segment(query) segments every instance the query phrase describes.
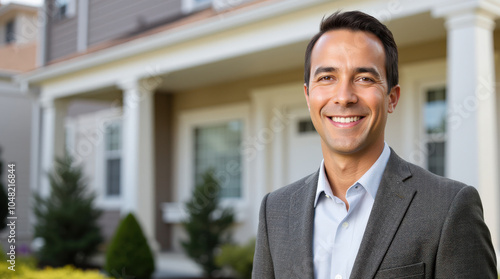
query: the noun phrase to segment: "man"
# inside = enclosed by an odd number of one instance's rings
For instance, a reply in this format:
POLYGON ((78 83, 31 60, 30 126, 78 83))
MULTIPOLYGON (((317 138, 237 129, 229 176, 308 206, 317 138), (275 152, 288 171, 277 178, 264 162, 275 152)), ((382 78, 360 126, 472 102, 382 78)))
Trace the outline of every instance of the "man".
POLYGON ((294 183, 267 195, 262 201, 253 273, 253 278, 322 278, 497 278, 495 253, 492 246, 490 233, 484 222, 481 202, 478 193, 473 187, 435 175, 398 157, 384 142, 384 132, 388 113, 395 111, 400 95, 397 48, 391 32, 381 22, 366 14, 355 11, 334 14, 323 20, 320 31, 309 43, 306 52, 304 92, 312 121, 319 135, 324 159, 319 171, 294 183))

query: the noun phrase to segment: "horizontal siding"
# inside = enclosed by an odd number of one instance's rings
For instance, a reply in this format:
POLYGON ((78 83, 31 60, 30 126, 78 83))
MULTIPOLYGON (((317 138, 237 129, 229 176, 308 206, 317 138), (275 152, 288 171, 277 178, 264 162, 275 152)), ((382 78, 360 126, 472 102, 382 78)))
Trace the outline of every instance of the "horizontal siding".
POLYGON ((77 51, 77 17, 73 16, 75 17, 58 20, 54 18, 50 18, 49 25, 47 45, 48 51, 48 61, 54 60, 71 54, 77 51))
POLYGON ((105 41, 124 36, 132 32, 139 30, 142 26, 146 26, 167 20, 181 14, 181 0, 145 0, 141 1, 131 0, 89 0, 89 45, 93 45, 105 41))

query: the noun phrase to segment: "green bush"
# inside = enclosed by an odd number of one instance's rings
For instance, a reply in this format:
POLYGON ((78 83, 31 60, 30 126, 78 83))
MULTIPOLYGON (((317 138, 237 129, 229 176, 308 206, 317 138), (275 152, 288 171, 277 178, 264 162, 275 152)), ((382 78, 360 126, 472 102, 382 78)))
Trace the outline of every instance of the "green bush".
POLYGON ((133 214, 129 213, 120 223, 114 236, 106 252, 106 262, 105 269, 108 273, 108 274, 117 278, 122 278, 149 279, 154 271, 155 269, 155 265, 153 255, 147 241, 139 224, 133 214))
POLYGON ((81 167, 75 166, 72 157, 67 154, 62 158, 57 158, 52 172, 48 174, 50 183, 50 195, 45 197, 34 193, 34 212, 37 222, 34 229, 34 236, 44 239, 44 244, 38 253, 38 257, 42 265, 60 266, 71 265, 79 267, 86 267, 90 256, 96 252, 98 245, 103 241, 97 221, 102 212, 94 207, 95 194, 90 193, 86 185, 81 167))
POLYGON ((212 278, 214 271, 218 270, 218 266, 215 263, 215 253, 217 248, 224 243, 228 243, 230 238, 229 229, 234 221, 234 215, 232 209, 219 209, 219 199, 220 187, 219 183, 215 178, 212 171, 207 171, 203 176, 203 182, 196 186, 193 192, 191 200, 186 203, 186 208, 188 212, 188 220, 183 223, 188 235, 188 240, 181 242, 189 257, 201 266, 205 274, 208 278, 212 278))
POLYGON ((7 262, 0 262, 0 278, 5 279, 76 279, 110 279, 98 271, 94 270, 88 270, 84 271, 80 269, 75 268, 71 266, 67 266, 59 268, 46 267, 46 268, 39 270, 32 264, 23 260, 18 262, 16 259, 16 266, 15 271, 12 271, 7 268, 10 266, 7 262))
POLYGON ((227 244, 222 246, 219 254, 216 259, 217 265, 222 266, 227 266, 236 274, 238 279, 250 279, 251 277, 255 247, 255 239, 252 239, 246 244, 242 246, 231 244, 227 244))

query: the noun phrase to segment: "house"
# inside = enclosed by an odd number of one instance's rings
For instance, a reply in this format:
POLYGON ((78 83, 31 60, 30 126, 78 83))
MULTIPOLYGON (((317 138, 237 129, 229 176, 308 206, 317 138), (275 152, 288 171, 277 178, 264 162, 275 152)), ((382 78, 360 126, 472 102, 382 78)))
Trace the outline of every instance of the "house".
MULTIPOLYGON (((32 70, 36 67, 38 29, 37 20, 37 7, 11 3, 4 5, 0 5, 0 131, 0 159, 3 163, 1 171, 2 184, 7 187, 7 181, 8 171, 7 164, 14 163, 16 179, 15 187, 9 187, 15 190, 15 198, 16 236, 16 245, 18 253, 28 252, 32 237, 32 223, 30 211, 31 195, 30 178, 32 170, 30 163, 33 155, 31 146, 32 138, 32 109, 34 105, 35 95, 23 93, 13 80, 15 76, 24 72, 32 70)), ((3 230, 0 235, 3 247, 7 247, 6 243, 10 230, 3 230)))
POLYGON ((265 194, 316 170, 321 160, 319 138, 311 124, 303 93, 303 60, 306 43, 317 31, 321 18, 337 10, 362 10, 382 20, 393 32, 399 47, 401 98, 396 112, 389 117, 386 134, 387 141, 401 157, 439 174, 476 186, 482 197, 486 221, 492 233, 495 247, 499 244, 499 149, 496 56, 500 34, 495 29, 495 21, 500 14, 500 0, 408 0, 372 1, 280 0, 228 1, 224 0, 118 1, 77 0, 55 1, 47 0, 44 7, 46 18, 40 47, 44 66, 16 78, 26 88, 38 88, 41 124, 38 146, 41 155, 38 161, 37 191, 48 194, 48 183, 42 172, 51 168, 55 156, 61 156, 65 145, 84 166, 92 187, 98 194, 98 205, 105 210, 103 225, 110 234, 120 215, 130 211, 135 212, 155 252, 182 252, 179 242, 185 236, 180 223, 184 215, 182 204, 188 198, 201 173, 213 167, 224 188, 222 195, 224 205, 234 207, 237 213, 236 240, 243 241, 255 236, 261 199, 265 194), (77 102, 93 102, 92 109, 68 113, 77 102))

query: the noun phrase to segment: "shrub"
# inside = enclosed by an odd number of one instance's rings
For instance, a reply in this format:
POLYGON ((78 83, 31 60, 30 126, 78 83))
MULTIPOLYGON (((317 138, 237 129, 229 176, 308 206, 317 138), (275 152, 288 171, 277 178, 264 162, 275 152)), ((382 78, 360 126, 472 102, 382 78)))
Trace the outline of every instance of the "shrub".
POLYGON ((140 226, 133 214, 129 213, 120 223, 114 236, 106 252, 106 263, 105 268, 109 275, 119 278, 124 278, 149 279, 154 271, 155 269, 154 259, 151 250, 140 226))
POLYGON ((188 240, 181 242, 189 257, 201 266, 206 276, 212 278, 213 274, 218 268, 215 262, 215 250, 221 245, 228 242, 230 237, 228 232, 229 228, 234 222, 234 215, 232 209, 219 209, 219 199, 220 187, 219 182, 215 179, 212 171, 207 171, 203 176, 203 182, 194 188, 191 200, 186 203, 186 208, 188 212, 188 220, 183 223, 188 235, 188 240))
POLYGON ((34 236, 43 238, 44 244, 39 251, 38 257, 42 265, 62 266, 70 264, 77 266, 86 266, 88 259, 96 250, 102 239, 97 221, 102 211, 95 209, 93 204, 95 197, 94 193, 89 193, 84 180, 82 169, 74 165, 72 157, 66 154, 63 158, 57 158, 52 172, 48 174, 50 183, 51 191, 49 196, 43 197, 38 194, 34 194, 34 212, 37 222, 34 229, 34 236))
POLYGON ((19 261, 16 265, 16 270, 14 271, 7 269, 9 265, 7 262, 0 262, 0 278, 5 279, 69 279, 67 278, 76 279, 111 279, 97 271, 91 270, 84 271, 80 269, 77 269, 72 266, 66 266, 61 268, 57 268, 47 267, 41 270, 37 270, 34 265, 30 263, 23 260, 24 261, 19 261))
POLYGON ((244 279, 250 279, 251 277, 255 247, 255 239, 252 239, 246 244, 242 246, 231 244, 227 244, 222 246, 219 254, 216 259, 216 263, 220 266, 228 266, 237 276, 237 278, 244 279))

